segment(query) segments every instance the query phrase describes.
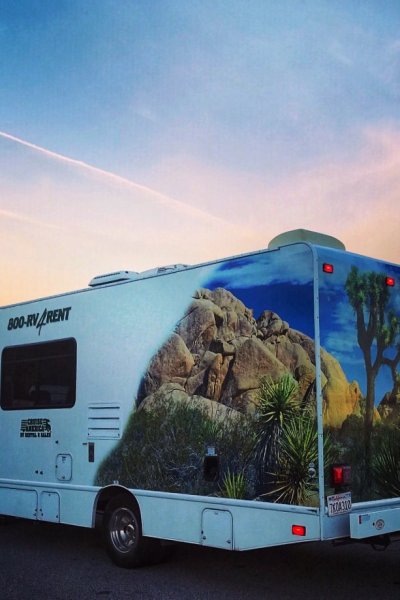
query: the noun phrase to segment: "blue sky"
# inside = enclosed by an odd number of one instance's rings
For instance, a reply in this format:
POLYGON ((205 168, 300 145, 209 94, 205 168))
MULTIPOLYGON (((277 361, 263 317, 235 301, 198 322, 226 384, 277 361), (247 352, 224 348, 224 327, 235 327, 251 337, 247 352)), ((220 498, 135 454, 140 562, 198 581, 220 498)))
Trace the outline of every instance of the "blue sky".
MULTIPOLYGON (((281 149, 293 161, 307 163, 317 155, 332 153, 332 141, 337 143, 372 121, 391 120, 397 115, 400 88, 399 57, 400 8, 397 2, 283 2, 139 1, 98 1, 93 4, 85 1, 5 0, 2 11, 3 83, 4 104, 2 115, 5 130, 41 145, 125 175, 131 175, 132 164, 146 167, 164 156, 166 149, 175 153, 186 152, 203 157, 204 153, 225 165, 255 170, 268 164, 282 165, 281 149)), ((360 143, 355 135, 352 144, 360 143)))
POLYGON ((350 249, 394 261, 399 258, 400 134, 400 4, 396 1, 286 1, 102 0, 3 0, 0 9, 0 253, 7 257, 2 276, 5 286, 0 301, 7 302, 83 286, 94 274, 118 268, 138 270, 170 262, 197 262, 261 248, 279 232, 301 226, 339 236, 350 249), (15 271, 24 275, 15 280, 15 271))

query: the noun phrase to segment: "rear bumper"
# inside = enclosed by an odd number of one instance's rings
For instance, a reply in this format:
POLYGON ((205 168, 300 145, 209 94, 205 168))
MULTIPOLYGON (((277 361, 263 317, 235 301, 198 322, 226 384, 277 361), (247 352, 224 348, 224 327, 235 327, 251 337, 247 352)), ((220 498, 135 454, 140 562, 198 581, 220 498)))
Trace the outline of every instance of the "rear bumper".
POLYGON ((382 500, 357 503, 354 504, 350 513, 329 517, 325 508, 322 525, 322 534, 321 539, 326 540, 331 540, 343 538, 350 538, 356 540, 361 540, 373 537, 382 536, 396 532, 400 532, 400 498, 382 500))
POLYGON ((380 535, 384 535, 400 531, 400 506, 390 508, 386 508, 371 510, 354 511, 350 515, 350 537, 356 539, 362 539, 380 535))

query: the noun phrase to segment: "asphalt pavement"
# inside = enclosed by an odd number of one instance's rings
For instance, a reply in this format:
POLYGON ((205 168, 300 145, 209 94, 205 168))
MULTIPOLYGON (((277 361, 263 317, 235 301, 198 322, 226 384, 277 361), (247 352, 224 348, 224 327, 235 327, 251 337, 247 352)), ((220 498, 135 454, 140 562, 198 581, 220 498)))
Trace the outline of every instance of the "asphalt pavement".
POLYGON ((400 599, 400 543, 393 543, 385 551, 375 552, 369 545, 354 544, 335 547, 330 542, 298 544, 243 553, 238 553, 178 544, 167 561, 158 565, 132 570, 121 569, 113 565, 105 552, 100 532, 73 527, 12 519, 0 520, 0 598, 6 600, 85 600, 89 599, 120 600, 130 599, 141 600, 193 600, 292 599, 381 600, 400 599))

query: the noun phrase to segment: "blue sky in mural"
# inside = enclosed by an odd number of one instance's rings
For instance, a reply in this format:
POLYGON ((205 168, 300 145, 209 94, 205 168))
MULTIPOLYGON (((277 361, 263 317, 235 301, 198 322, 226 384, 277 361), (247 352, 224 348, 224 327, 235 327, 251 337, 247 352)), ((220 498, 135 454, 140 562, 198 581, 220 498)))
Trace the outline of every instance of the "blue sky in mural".
POLYGON ((222 287, 229 290, 245 304, 247 308, 252 308, 254 317, 258 318, 264 310, 271 310, 275 312, 293 328, 301 331, 310 337, 314 338, 312 269, 311 254, 309 248, 304 245, 286 247, 284 253, 280 251, 254 254, 222 263, 213 276, 207 283, 208 288, 222 287), (288 263, 292 268, 288 269, 288 263))

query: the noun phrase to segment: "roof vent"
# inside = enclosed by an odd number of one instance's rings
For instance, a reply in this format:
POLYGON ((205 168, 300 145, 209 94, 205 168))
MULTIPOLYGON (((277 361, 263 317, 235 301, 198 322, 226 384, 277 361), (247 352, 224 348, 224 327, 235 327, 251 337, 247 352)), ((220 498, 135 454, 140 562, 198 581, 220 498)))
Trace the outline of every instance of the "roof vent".
POLYGON ((95 287, 105 285, 112 284, 125 281, 137 279, 139 275, 137 272, 129 271, 119 271, 101 275, 96 276, 87 284, 91 287, 95 287))
POLYGON ((285 232, 273 238, 268 245, 268 249, 274 249, 291 244, 302 242, 306 242, 317 245, 342 250, 346 250, 345 245, 338 239, 329 235, 319 233, 303 229, 297 229, 291 231, 285 232))
POLYGON ((190 265, 182 264, 171 264, 173 265, 168 265, 160 267, 153 268, 142 272, 137 276, 142 277, 148 277, 168 273, 180 270, 185 269, 190 265))

